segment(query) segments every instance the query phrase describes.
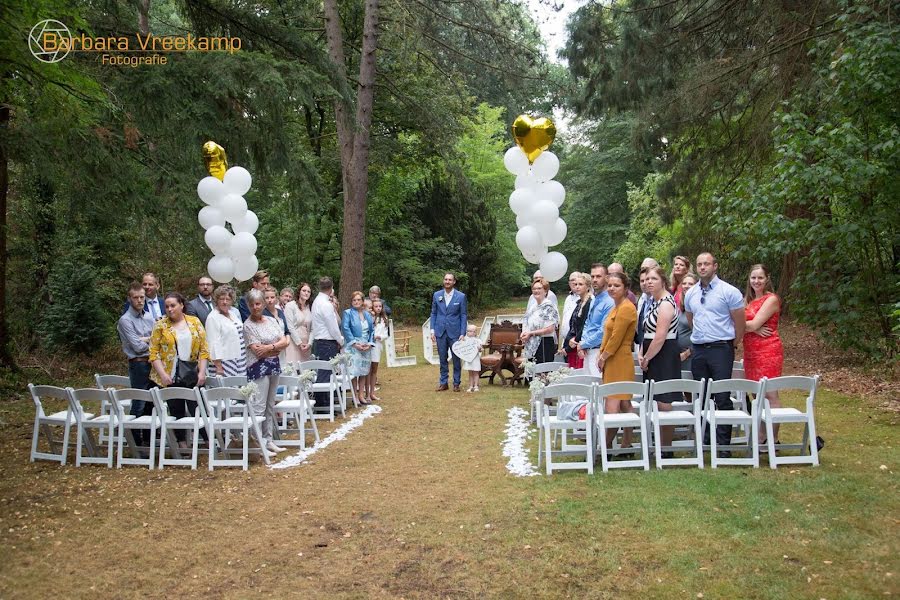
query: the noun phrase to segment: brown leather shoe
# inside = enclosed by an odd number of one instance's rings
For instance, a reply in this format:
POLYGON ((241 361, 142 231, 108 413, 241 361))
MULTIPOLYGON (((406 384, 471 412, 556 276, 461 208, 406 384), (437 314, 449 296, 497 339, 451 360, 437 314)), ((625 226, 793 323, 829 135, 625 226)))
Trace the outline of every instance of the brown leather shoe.
POLYGON ((448 386, 447 384, 443 384, 438 386, 435 391, 437 392, 446 391, 450 388, 448 386))
POLYGON ((453 387, 453 391, 456 392, 460 392, 460 386, 458 385, 454 385, 453 387))

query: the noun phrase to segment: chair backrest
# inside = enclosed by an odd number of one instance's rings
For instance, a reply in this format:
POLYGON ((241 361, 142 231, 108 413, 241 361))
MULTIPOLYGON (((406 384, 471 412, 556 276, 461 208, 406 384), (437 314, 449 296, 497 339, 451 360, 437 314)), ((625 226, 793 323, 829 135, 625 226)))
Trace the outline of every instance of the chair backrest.
POLYGON ((288 376, 283 374, 279 375, 278 386, 284 386, 285 390, 284 391, 283 400, 290 400, 293 392, 300 386, 300 380, 298 376, 288 376))
POLYGON ((42 417, 46 415, 42 403, 41 398, 51 398, 65 401, 68 407, 69 402, 69 398, 67 390, 61 387, 45 385, 34 385, 29 382, 28 388, 36 409, 38 415, 42 417))
POLYGON ((588 385, 595 384, 602 384, 602 377, 585 374, 581 374, 579 375, 570 375, 565 378, 559 383, 588 385))
POLYGON ((104 390, 111 388, 125 389, 131 386, 130 378, 126 376, 116 375, 107 375, 95 374, 94 378, 98 388, 104 390))
POLYGON ((123 402, 140 401, 153 403, 153 398, 150 390, 146 390, 133 388, 127 388, 123 389, 111 389, 107 390, 109 397, 110 404, 118 419, 124 419, 124 414, 123 402))
POLYGON ((237 376, 218 377, 219 387, 236 388, 242 387, 247 385, 248 381, 246 376, 242 376, 237 376))
POLYGON ((102 406, 109 401, 109 395, 108 391, 103 389, 89 388, 76 389, 69 387, 66 388, 69 398, 69 405, 78 420, 82 419, 85 411, 84 408, 84 402, 97 402, 102 406))
POLYGON ((537 364, 534 369, 534 374, 548 373, 556 371, 568 365, 566 363, 558 362, 546 362, 537 364))
POLYGON ((814 398, 819 378, 819 374, 811 377, 805 376, 784 376, 772 378, 766 380, 766 392, 780 391, 785 390, 799 390, 807 393, 809 398, 814 398))
POLYGON ((572 397, 592 399, 596 386, 592 385, 578 384, 572 384, 565 382, 547 386, 543 389, 542 396, 545 399, 551 399, 569 396, 572 397))
POLYGON ((674 380, 656 381, 651 380, 650 384, 650 397, 656 394, 677 393, 689 393, 697 397, 701 395, 703 391, 704 380, 682 379, 672 379, 674 380))
POLYGON ((642 383, 638 382, 621 381, 600 385, 597 389, 598 399, 602 401, 609 396, 618 395, 625 395, 645 397, 648 395, 649 382, 642 383))
MULTIPOLYGON (((200 393, 201 405, 203 406, 204 422, 207 423, 211 420, 218 419, 217 415, 229 405, 231 401, 236 401, 245 402, 246 400, 238 388, 234 387, 217 387, 215 388, 200 388, 200 393)), ((249 411, 242 412, 245 421, 247 420, 249 411)))
MULTIPOLYGON (((170 387, 166 388, 155 388, 151 390, 154 405, 159 415, 164 418, 169 414, 166 402, 170 400, 184 400, 191 401, 200 402, 199 392, 197 388, 170 387)), ((194 415, 187 415, 193 417, 194 415)))
POLYGON ((751 394, 757 395, 758 397, 764 395, 765 391, 765 380, 758 382, 740 378, 731 378, 733 379, 716 380, 708 380, 706 388, 706 398, 708 399, 713 395, 718 393, 729 392, 751 394))
POLYGON ((317 370, 334 371, 334 368, 329 361, 321 360, 310 360, 308 361, 303 361, 298 363, 297 368, 298 372, 308 370, 317 370))
POLYGON ((521 323, 515 325, 510 321, 504 321, 501 323, 492 325, 488 342, 488 346, 490 350, 499 350, 502 346, 507 345, 515 346, 520 344, 520 337, 522 333, 522 328, 521 323))

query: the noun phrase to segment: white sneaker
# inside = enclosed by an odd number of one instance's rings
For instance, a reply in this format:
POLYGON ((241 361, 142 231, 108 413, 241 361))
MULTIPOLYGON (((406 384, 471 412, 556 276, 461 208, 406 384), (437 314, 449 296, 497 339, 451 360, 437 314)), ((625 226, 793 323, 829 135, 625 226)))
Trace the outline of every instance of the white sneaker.
POLYGON ((473 390, 475 392, 479 392, 479 387, 477 386, 475 386, 473 390))
POLYGON ((276 453, 278 453, 286 451, 286 448, 277 446, 274 442, 270 441, 266 444, 266 449, 271 452, 276 453))
POLYGON ((466 391, 468 393, 474 392, 473 391, 473 387, 470 386, 466 391))

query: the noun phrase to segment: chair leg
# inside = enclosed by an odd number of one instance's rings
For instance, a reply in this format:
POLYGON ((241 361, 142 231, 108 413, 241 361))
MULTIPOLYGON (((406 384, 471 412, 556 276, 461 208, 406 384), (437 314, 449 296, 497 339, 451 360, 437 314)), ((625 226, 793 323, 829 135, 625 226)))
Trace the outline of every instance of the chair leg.
POLYGON ((709 428, 710 438, 711 469, 717 469, 718 465, 718 453, 717 449, 716 426, 717 425, 714 413, 715 408, 711 408, 709 416, 707 420, 707 424, 709 428))
POLYGON ((35 418, 33 430, 32 443, 30 462, 34 462, 37 451, 39 437, 41 428, 40 423, 40 419, 39 415, 36 415, 35 418))
POLYGON ((197 470, 199 447, 199 434, 200 430, 199 423, 199 418, 195 422, 193 433, 192 460, 192 470, 197 470))
POLYGON ((807 424, 809 443, 810 455, 812 459, 812 464, 819 467, 818 447, 813 413, 808 414, 809 419, 807 424))
POLYGON ((662 460, 661 441, 659 420, 654 418, 653 422, 654 444, 654 448, 656 465, 657 469, 662 469, 662 460))
MULTIPOLYGON (((552 475, 552 457, 551 438, 550 431, 545 429, 544 433, 545 453, 545 457, 546 471, 547 475, 552 475)), ((546 429, 547 420, 545 420, 544 425, 546 429)))
POLYGON ((769 462, 770 468, 775 469, 777 468, 777 460, 773 425, 770 419, 766 419, 767 444, 769 452, 769 462))
MULTIPOLYGON (((146 429, 150 437, 150 447, 148 459, 149 463, 149 469, 152 471, 154 468, 154 460, 156 455, 155 448, 157 429, 154 422, 153 427, 146 429)), ((160 443, 162 446, 162 438, 161 439, 160 443)))
POLYGON ((69 416, 67 413, 67 420, 64 429, 64 434, 62 446, 61 451, 61 455, 60 464, 65 465, 67 457, 68 446, 70 434, 71 424, 69 420, 69 416))
POLYGON ((81 453, 83 444, 84 430, 83 424, 77 421, 76 422, 76 449, 75 466, 77 467, 81 466, 81 453))
POLYGON ((116 463, 117 468, 121 468, 123 463, 124 438, 125 436, 124 426, 124 422, 120 422, 118 430, 117 451, 118 452, 117 465, 116 463))
MULTIPOLYGON (((702 469, 704 468, 703 447, 703 430, 700 416, 698 413, 695 419, 695 443, 698 468, 702 469)), ((711 430, 711 438, 712 434, 713 430, 711 430)))
POLYGON ((245 422, 242 430, 243 434, 242 441, 242 470, 247 471, 249 467, 249 429, 246 422, 245 422))

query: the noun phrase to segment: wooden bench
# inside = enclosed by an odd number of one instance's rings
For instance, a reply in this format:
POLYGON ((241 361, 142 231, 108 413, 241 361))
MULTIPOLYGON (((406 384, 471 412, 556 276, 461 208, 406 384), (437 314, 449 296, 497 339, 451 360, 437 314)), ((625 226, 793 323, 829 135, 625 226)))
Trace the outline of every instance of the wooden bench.
POLYGON ((500 377, 502 385, 514 383, 522 379, 524 372, 524 357, 522 357, 523 346, 520 340, 522 329, 521 324, 514 324, 509 320, 492 325, 487 343, 482 350, 480 378, 487 378, 493 385, 495 377, 500 377), (510 377, 504 376, 503 370, 510 372, 510 377))

